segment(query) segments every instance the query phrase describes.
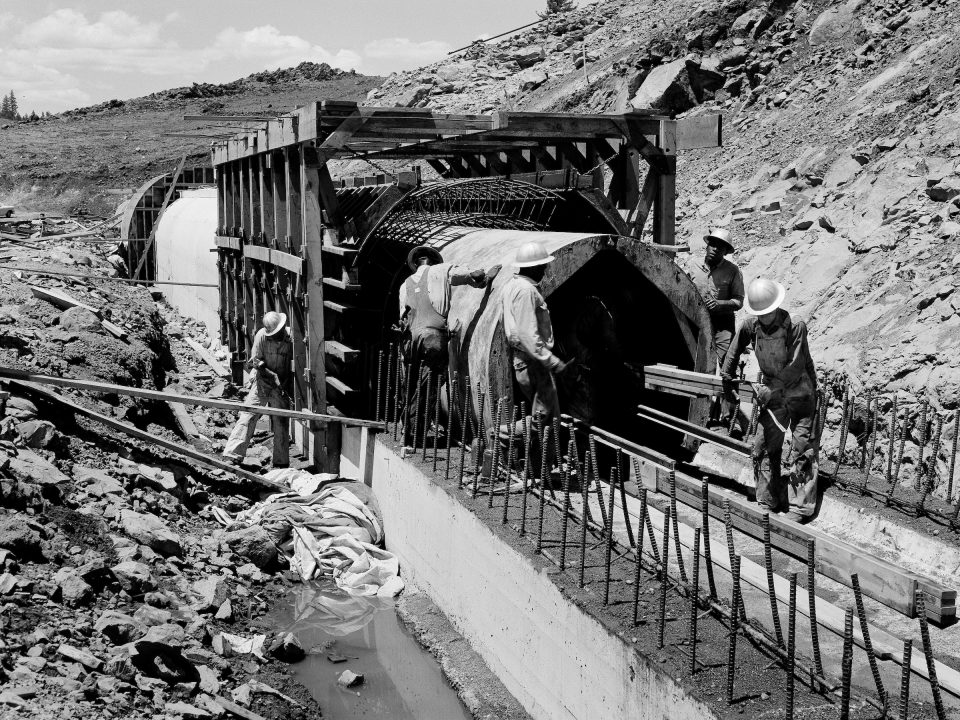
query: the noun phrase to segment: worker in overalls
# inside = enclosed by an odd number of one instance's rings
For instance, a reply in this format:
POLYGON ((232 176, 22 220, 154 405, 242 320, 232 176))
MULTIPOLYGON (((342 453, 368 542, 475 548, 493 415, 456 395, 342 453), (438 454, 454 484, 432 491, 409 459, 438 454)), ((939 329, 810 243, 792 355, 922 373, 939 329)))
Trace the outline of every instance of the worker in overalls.
MULTIPOLYGON (((286 325, 287 317, 284 313, 269 311, 262 317, 262 326, 255 335, 251 352, 247 365, 253 375, 250 389, 245 399, 246 404, 286 409, 290 408, 289 391, 290 387, 293 349, 291 337, 286 325)), ((223 451, 223 456, 238 465, 245 456, 261 415, 250 412, 241 412, 223 451)), ((271 415, 271 423, 273 434, 273 468, 285 468, 289 466, 289 419, 271 415)))
POLYGON ((740 356, 749 345, 753 346, 763 377, 762 383, 754 386, 755 400, 758 405, 758 428, 752 452, 755 472, 757 502, 772 512, 787 511, 788 519, 803 523, 814 515, 817 502, 817 468, 815 428, 816 402, 816 373, 807 342, 807 327, 803 321, 795 321, 781 306, 785 296, 785 288, 776 281, 762 278, 753 281, 747 291, 745 310, 749 316, 740 327, 723 364, 721 376, 731 388, 740 356), (789 480, 785 483, 781 476, 782 447, 788 428, 793 432, 790 453, 786 464, 789 468, 789 480))
POLYGON ((486 287, 500 270, 499 264, 486 271, 480 269, 471 271, 450 263, 445 263, 438 250, 420 245, 409 252, 406 263, 412 272, 399 289, 399 305, 401 329, 401 355, 406 365, 402 376, 406 379, 408 367, 420 374, 411 383, 412 387, 405 389, 408 421, 404 429, 404 442, 406 446, 413 416, 425 410, 427 386, 431 373, 437 373, 436 389, 437 394, 445 381, 449 360, 449 330, 447 322, 450 307, 451 287, 461 285, 470 285, 477 288, 486 287))

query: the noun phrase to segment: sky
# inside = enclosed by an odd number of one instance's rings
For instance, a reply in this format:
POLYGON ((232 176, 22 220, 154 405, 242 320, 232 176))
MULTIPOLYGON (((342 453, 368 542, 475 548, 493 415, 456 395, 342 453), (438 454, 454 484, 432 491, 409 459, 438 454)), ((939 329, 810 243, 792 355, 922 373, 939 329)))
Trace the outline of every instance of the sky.
POLYGON ((21 113, 64 110, 114 99, 125 99, 196 82, 224 83, 259 71, 294 66, 303 61, 323 62, 375 76, 415 68, 431 62, 477 38, 491 36, 535 20, 546 0, 166 0, 162 2, 91 0, 0 0, 0 24, 4 38, 0 48, 0 95, 15 91, 21 113))

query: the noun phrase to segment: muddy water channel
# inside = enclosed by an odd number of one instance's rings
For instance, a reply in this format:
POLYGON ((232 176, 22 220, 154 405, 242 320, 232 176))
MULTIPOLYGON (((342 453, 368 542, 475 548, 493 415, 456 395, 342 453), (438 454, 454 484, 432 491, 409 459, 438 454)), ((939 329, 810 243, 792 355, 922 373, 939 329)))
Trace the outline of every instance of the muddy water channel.
POLYGON ((396 613, 394 600, 349 596, 330 583, 315 583, 296 588, 288 597, 287 602, 271 612, 269 619, 274 629, 294 632, 308 652, 307 658, 293 667, 296 679, 308 689, 320 705, 325 717, 335 720, 388 718, 392 720, 470 720, 470 715, 444 677, 435 659, 419 645, 396 613), (350 689, 340 686, 336 680, 346 669, 364 676, 364 683, 350 689))

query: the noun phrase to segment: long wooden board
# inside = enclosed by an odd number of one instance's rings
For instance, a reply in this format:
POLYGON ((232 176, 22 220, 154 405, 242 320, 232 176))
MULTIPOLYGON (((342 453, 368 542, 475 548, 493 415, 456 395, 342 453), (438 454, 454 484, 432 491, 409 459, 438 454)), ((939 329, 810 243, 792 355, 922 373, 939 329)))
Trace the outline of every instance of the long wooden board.
POLYGON ((47 301, 62 309, 68 309, 74 307, 81 307, 93 313, 100 321, 102 326, 117 338, 126 340, 128 333, 122 328, 108 320, 104 319, 102 311, 79 301, 66 293, 51 289, 32 285, 28 285, 32 293, 36 297, 47 301))
POLYGON ((130 436, 142 440, 198 462, 207 467, 225 471, 263 487, 283 492, 289 491, 289 487, 236 467, 229 463, 180 443, 169 441, 154 434, 143 431, 133 426, 79 405, 34 383, 16 380, 11 380, 12 385, 20 387, 69 409, 73 412, 87 417, 130 436))
MULTIPOLYGON (((685 389, 692 392, 701 392, 707 395, 717 395, 723 393, 723 382, 720 377, 711 374, 681 369, 673 366, 658 364, 644 367, 645 384, 649 387, 655 385, 685 389)), ((753 402, 753 389, 750 383, 745 381, 739 381, 737 391, 742 401, 747 402, 753 402)))
POLYGON ((191 338, 187 337, 185 341, 197 354, 197 355, 221 377, 230 377, 230 371, 210 353, 207 349, 191 338))
POLYGON ((53 385, 100 393, 112 393, 166 402, 215 408, 241 412, 245 411, 260 415, 267 415, 323 423, 339 423, 347 425, 384 430, 384 423, 372 420, 345 417, 340 415, 325 414, 260 406, 202 397, 189 396, 104 383, 49 376, 31 373, 8 367, 0 367, 0 377, 26 381, 43 385, 53 385))
POLYGON ((692 436, 705 441, 712 442, 740 453, 749 456, 751 449, 748 444, 724 434, 712 431, 685 420, 680 419, 655 409, 640 405, 638 409, 638 416, 643 419, 657 423, 669 428, 692 436))

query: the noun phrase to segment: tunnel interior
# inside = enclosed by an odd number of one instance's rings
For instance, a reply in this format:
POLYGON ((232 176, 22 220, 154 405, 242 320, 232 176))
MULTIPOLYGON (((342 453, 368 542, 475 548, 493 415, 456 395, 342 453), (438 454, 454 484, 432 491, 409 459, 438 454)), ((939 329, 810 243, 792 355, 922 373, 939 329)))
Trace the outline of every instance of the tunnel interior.
POLYGON ((601 250, 548 297, 555 338, 555 352, 563 359, 576 358, 576 370, 557 383, 561 407, 567 414, 659 451, 676 450, 680 435, 659 426, 636 418, 636 405, 645 404, 681 417, 687 417, 688 399, 644 388, 643 366, 661 362, 693 370, 694 362, 671 303, 655 284, 617 250, 601 250))

